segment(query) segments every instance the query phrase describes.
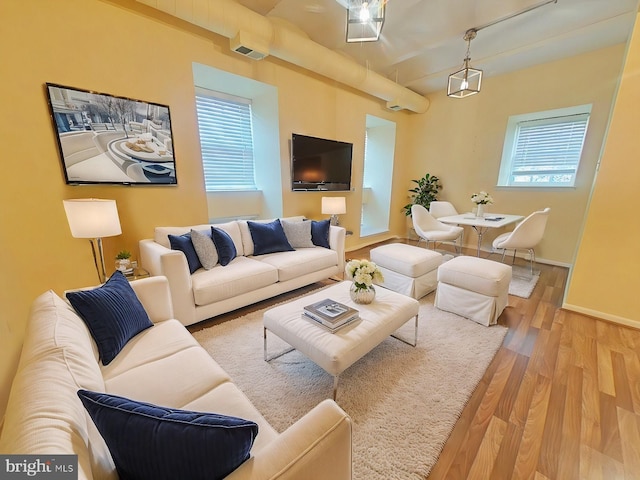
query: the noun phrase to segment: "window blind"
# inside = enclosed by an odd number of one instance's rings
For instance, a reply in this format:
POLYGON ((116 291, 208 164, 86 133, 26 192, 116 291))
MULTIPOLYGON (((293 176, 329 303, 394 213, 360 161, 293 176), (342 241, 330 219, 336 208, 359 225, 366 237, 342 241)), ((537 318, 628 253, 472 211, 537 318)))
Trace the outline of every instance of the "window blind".
POLYGON ((256 189, 254 173, 253 138, 252 133, 251 105, 249 100, 224 98, 196 93, 196 103, 206 191, 256 189))
POLYGON ((514 185, 536 185, 547 184, 560 186, 573 185, 579 164, 587 128, 589 114, 580 114, 570 116, 518 122, 516 131, 509 184, 514 185))

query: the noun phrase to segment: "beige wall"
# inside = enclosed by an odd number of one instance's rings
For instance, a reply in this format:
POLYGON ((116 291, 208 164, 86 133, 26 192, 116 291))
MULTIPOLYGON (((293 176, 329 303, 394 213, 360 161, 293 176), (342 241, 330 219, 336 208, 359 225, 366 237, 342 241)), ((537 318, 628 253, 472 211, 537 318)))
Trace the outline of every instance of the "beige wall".
POLYGON ((640 222, 635 221, 634 214, 640 188, 640 165, 637 143, 638 132, 640 125, 640 40, 639 15, 630 44, 603 155, 586 220, 584 231, 572 272, 564 306, 569 309, 634 326, 640 329, 640 296, 637 289, 640 284, 640 250, 637 243, 640 232, 640 222))
MULTIPOLYGON (((473 205, 470 200, 471 194, 481 190, 490 191, 496 203, 489 208, 490 212, 519 214, 525 216, 537 209, 551 206, 552 210, 544 239, 535 252, 540 259, 567 265, 572 262, 591 188, 593 178, 606 129, 612 101, 621 69, 624 47, 619 45, 556 62, 545 64, 504 75, 485 79, 480 94, 463 99, 449 99, 444 91, 430 96, 431 104, 428 114, 411 117, 411 134, 413 150, 409 153, 411 160, 407 166, 411 173, 410 178, 419 178, 428 172, 439 177, 444 187, 439 198, 451 201, 460 212, 471 211, 473 205), (508 116, 585 104, 594 104, 575 188, 552 189, 548 188, 522 189, 496 187, 508 116)), ((490 248, 490 240, 513 226, 509 226, 500 231, 490 231, 485 235, 484 248, 490 248)), ((476 242, 476 233, 470 230, 465 233, 465 242, 476 242)))
MULTIPOLYGON (((137 253, 137 240, 152 236, 155 225, 195 224, 207 221, 207 198, 204 190, 195 111, 192 63, 199 62, 278 87, 284 215, 302 214, 320 219, 320 193, 297 194, 290 191, 288 139, 293 131, 358 143, 354 153, 354 191, 347 194, 349 213, 342 218, 345 226, 358 226, 365 118, 367 113, 395 121, 409 116, 383 109, 383 102, 272 58, 257 62, 230 51, 227 39, 187 24, 131 0, 1 0, 0 5, 2 60, 0 79, 0 144, 3 148, 3 180, 0 197, 2 207, 0 245, 2 272, 0 276, 0 415, 4 409, 11 376, 15 369, 29 307, 35 297, 49 288, 58 292, 96 283, 96 275, 88 241, 71 238, 61 200, 91 197, 116 199, 124 234, 104 240, 108 265, 118 249, 127 248, 137 253), (171 108, 178 178, 178 187, 65 186, 44 88, 45 81, 166 104, 171 108)), ((225 206, 216 205, 215 211, 225 216, 225 206)), ((348 242, 358 243, 359 239, 350 236, 348 242)))

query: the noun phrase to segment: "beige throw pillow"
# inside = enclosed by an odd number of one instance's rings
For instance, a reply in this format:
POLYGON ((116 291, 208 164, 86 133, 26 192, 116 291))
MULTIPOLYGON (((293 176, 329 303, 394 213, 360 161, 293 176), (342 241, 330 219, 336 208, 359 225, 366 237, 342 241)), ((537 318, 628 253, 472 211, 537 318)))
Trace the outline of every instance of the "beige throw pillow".
POLYGON ((288 241, 293 248, 311 248, 315 246, 312 241, 311 230, 311 221, 293 221, 281 220, 281 223, 288 241))
POLYGON ((210 230, 208 231, 202 230, 200 231, 191 229, 191 240, 197 255, 204 269, 209 270, 213 268, 218 262, 218 256, 216 248, 212 238, 210 230))

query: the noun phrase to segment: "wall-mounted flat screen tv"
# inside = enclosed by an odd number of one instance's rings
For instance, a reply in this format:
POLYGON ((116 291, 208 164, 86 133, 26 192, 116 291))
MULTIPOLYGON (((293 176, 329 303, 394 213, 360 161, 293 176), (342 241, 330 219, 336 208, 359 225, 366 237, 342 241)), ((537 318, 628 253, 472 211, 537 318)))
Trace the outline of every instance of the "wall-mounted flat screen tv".
POLYGON ((176 185, 177 181, 169 106, 48 83, 46 89, 51 116, 56 136, 66 184, 176 185))
POLYGON ((351 184, 352 144, 345 142, 319 138, 293 133, 291 145, 292 157, 292 190, 297 191, 329 190, 334 191, 350 191, 351 184))

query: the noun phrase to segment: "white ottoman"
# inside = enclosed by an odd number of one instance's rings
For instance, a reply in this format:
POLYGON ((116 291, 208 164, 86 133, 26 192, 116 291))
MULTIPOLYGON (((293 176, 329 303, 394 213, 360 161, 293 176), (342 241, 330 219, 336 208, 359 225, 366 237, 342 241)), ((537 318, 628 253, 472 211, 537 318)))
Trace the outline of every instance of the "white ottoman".
POLYGON ((437 308, 463 316, 486 326, 495 324, 498 318, 508 303, 508 291, 512 273, 511 266, 482 258, 467 256, 458 256, 440 266, 437 275, 438 283, 435 302, 437 308))
POLYGON ((267 331, 272 332, 297 350, 305 355, 327 372, 334 376, 333 399, 336 399, 339 375, 346 369, 378 345, 390 335, 414 347, 417 345, 419 304, 415 299, 381 288, 376 290, 376 298, 371 304, 365 305, 356 304, 351 301, 349 291, 352 282, 345 281, 272 308, 266 311, 263 316, 264 332, 264 359, 268 362, 291 350, 271 355, 267 351, 267 331), (360 318, 334 333, 331 333, 314 322, 303 317, 302 313, 305 306, 327 298, 342 303, 358 310, 360 318), (402 339, 395 331, 413 318, 415 319, 413 340, 402 339))
POLYGON ((443 261, 443 256, 439 253, 426 249, 402 243, 395 243, 373 248, 370 252, 370 259, 379 266, 384 278, 381 285, 390 290, 418 299, 435 290, 437 285, 437 270, 443 261))

